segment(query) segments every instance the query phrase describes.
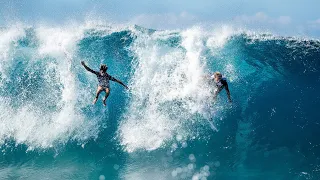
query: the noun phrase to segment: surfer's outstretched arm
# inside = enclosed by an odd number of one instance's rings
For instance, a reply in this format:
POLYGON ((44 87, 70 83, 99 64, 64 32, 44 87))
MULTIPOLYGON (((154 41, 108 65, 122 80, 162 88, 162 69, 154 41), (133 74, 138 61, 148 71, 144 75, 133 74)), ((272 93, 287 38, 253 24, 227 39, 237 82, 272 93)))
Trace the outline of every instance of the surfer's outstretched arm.
POLYGON ((87 71, 88 71, 94 74, 97 74, 97 72, 93 70, 86 65, 84 61, 81 61, 81 63, 87 71))
POLYGON ((114 81, 120 84, 126 88, 127 89, 129 89, 123 82, 115 78, 113 78, 113 82, 114 81))
POLYGON ((232 102, 230 93, 227 82, 225 85, 225 90, 226 90, 229 102, 232 102))

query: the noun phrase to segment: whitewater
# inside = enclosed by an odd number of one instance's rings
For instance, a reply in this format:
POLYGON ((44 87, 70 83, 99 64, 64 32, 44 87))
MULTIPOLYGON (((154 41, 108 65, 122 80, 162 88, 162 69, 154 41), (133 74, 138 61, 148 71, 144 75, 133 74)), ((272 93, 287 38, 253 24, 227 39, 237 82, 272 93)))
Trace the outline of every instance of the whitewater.
POLYGON ((92 21, 55 26, 41 25, 29 26, 22 23, 17 23, 0 29, 0 179, 195 179, 320 179, 319 166, 320 142, 318 138, 320 127, 318 110, 320 106, 320 99, 318 95, 320 88, 320 40, 304 37, 289 37, 234 28, 230 26, 206 27, 200 25, 178 30, 155 30, 133 25, 116 25, 92 21), (92 104, 98 80, 81 66, 80 61, 84 61, 96 71, 101 63, 107 64, 109 68, 108 73, 128 84, 130 91, 111 81, 111 93, 108 99, 107 107, 103 107, 101 96, 96 105, 92 104), (213 102, 211 87, 202 77, 219 70, 228 80, 231 93, 234 103, 228 103, 225 91, 221 92, 216 102, 213 102))

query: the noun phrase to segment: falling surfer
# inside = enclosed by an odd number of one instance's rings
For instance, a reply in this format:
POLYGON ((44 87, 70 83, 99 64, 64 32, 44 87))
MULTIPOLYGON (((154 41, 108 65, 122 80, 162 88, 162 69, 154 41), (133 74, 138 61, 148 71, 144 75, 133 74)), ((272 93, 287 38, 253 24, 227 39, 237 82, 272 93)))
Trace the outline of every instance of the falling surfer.
POLYGON ((212 79, 216 88, 214 91, 214 95, 213 96, 215 100, 217 96, 224 88, 226 90, 229 102, 232 102, 230 92, 228 86, 228 84, 226 78, 222 77, 222 74, 219 72, 215 72, 210 78, 211 81, 212 79))
POLYGON ((110 93, 110 87, 109 80, 114 81, 120 84, 126 88, 127 90, 128 88, 124 83, 108 74, 107 72, 108 68, 107 65, 103 64, 100 65, 100 69, 99 71, 95 71, 91 69, 86 65, 84 61, 81 61, 81 63, 87 71, 88 71, 96 75, 98 79, 98 85, 95 98, 93 102, 94 105, 98 99, 99 96, 102 91, 105 91, 105 96, 103 100, 103 105, 106 106, 106 101, 110 93))

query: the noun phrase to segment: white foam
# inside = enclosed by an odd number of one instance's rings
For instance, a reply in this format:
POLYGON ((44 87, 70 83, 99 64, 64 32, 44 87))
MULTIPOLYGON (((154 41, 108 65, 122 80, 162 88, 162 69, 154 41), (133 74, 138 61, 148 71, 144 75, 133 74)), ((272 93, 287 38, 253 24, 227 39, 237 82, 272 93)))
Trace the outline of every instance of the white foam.
POLYGON ((15 24, 7 28, 1 29, 0 30, 0 75, 1 73, 3 79, 7 78, 6 77, 6 73, 5 71, 8 66, 9 66, 10 62, 11 56, 14 52, 12 52, 12 51, 16 45, 17 41, 21 38, 25 36, 24 26, 20 24, 15 24))
POLYGON ((209 33, 209 37, 206 44, 208 48, 210 48, 212 51, 213 52, 218 49, 223 47, 230 37, 236 33, 236 30, 229 26, 223 26, 213 29, 213 31, 209 33))
MULTIPOLYGON (((75 76, 76 70, 72 68, 71 64, 80 62, 74 59, 77 48, 77 42, 82 38, 83 32, 87 27, 81 26, 71 25, 64 27, 54 27, 40 26, 35 28, 35 37, 39 43, 39 47, 35 47, 28 63, 31 64, 28 73, 35 73, 38 69, 33 69, 32 64, 42 60, 47 67, 43 76, 47 84, 59 86, 61 96, 57 96, 56 104, 57 108, 51 112, 46 112, 42 111, 42 107, 36 103, 31 103, 27 104, 23 103, 18 107, 14 106, 10 103, 10 97, 0 97, 1 102, 0 109, 1 113, 0 118, 0 146, 8 139, 14 139, 17 144, 26 144, 29 150, 38 149, 45 149, 65 144, 70 141, 76 141, 83 144, 90 138, 96 138, 99 132, 99 121, 92 120, 88 121, 82 113, 80 108, 88 103, 80 103, 88 99, 88 94, 83 98, 79 98, 86 94, 84 89, 78 85, 78 81, 75 76), (54 69, 56 77, 51 76, 51 69, 54 69)), ((11 44, 25 36, 25 32, 23 28, 12 29, 4 30, 0 37, 5 36, 5 38, 0 38, 0 53, 2 54, 0 58, 1 64, 5 62, 6 68, 8 72, 12 70, 10 66, 13 60, 7 53, 12 50, 11 44)), ((44 102, 51 97, 51 93, 55 90, 47 89, 47 97, 40 96, 44 102)), ((2 71, 2 76, 8 76, 6 72, 2 71)))
POLYGON ((92 130, 87 129, 88 125, 84 120, 83 116, 76 113, 69 109, 64 109, 63 111, 48 115, 35 111, 33 107, 25 107, 15 110, 11 109, 5 104, 0 107, 1 111, 6 113, 1 115, 1 122, 2 126, 0 126, 1 131, 0 135, 1 145, 8 137, 14 138, 17 144, 24 144, 28 145, 29 150, 34 150, 32 149, 39 148, 44 149, 49 148, 61 143, 64 144, 70 140, 83 140, 83 141, 87 139, 92 130))
MULTIPOLYGON (((181 32, 181 33, 167 31, 157 32, 150 35, 144 34, 138 34, 135 42, 131 49, 135 54, 137 61, 135 65, 135 70, 131 80, 132 99, 122 121, 119 127, 119 137, 122 145, 124 145, 127 151, 131 152, 139 149, 152 150, 159 148, 169 141, 174 139, 176 133, 185 137, 192 137, 192 132, 183 125, 187 122, 196 120, 192 116, 199 114, 204 117, 206 112, 206 107, 211 101, 211 94, 209 90, 202 81, 205 70, 206 60, 202 54, 206 48, 205 43, 207 39, 206 33, 200 27, 195 27, 181 32), (163 44, 170 38, 177 38, 182 37, 181 47, 173 47, 168 44, 163 44)), ((205 117, 210 118, 210 115, 205 117)))

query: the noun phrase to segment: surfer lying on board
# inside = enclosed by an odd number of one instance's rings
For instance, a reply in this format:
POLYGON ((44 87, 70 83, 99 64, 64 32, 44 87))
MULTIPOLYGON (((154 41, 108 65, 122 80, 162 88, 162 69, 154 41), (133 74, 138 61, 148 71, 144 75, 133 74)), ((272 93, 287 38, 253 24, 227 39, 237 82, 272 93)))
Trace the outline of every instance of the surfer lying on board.
POLYGON ((95 98, 93 102, 94 105, 98 99, 99 95, 102 91, 105 91, 105 96, 103 100, 103 105, 106 106, 106 101, 110 93, 110 89, 109 80, 114 81, 120 84, 126 88, 127 90, 128 88, 124 83, 108 74, 107 71, 108 67, 104 64, 101 64, 100 67, 100 71, 95 71, 91 69, 86 65, 84 61, 81 61, 82 66, 83 65, 86 70, 96 75, 98 79, 98 86, 95 98))
POLYGON ((219 72, 215 72, 210 78, 212 81, 213 79, 214 84, 216 87, 216 89, 214 91, 214 98, 215 100, 217 96, 225 87, 225 91, 226 90, 229 102, 232 102, 230 92, 228 86, 228 84, 226 78, 223 78, 221 73, 219 72))

